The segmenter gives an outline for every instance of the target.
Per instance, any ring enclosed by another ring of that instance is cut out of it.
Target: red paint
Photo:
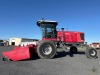
[[[42,38],[42,40],[48,40],[57,41],[57,38]]]
[[[32,45],[27,45],[29,46],[16,47],[12,50],[11,51],[3,52],[2,55],[14,61],[22,60],[26,59],[30,59],[30,56],[33,55],[36,50],[36,46]]]
[[[47,40],[58,41],[62,41],[66,43],[70,42],[71,43],[84,42],[84,40],[82,40],[80,34],[85,34],[83,32],[79,32],[69,31],[58,31],[57,34],[57,38],[42,38],[42,40]]]

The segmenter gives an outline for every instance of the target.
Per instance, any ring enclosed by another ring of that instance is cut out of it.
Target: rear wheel
[[[48,58],[46,59],[53,58],[55,56],[57,48],[56,50],[56,47],[52,41],[41,41],[37,48],[37,53],[40,58]]]
[[[93,49],[87,49],[85,53],[88,58],[97,58],[97,53],[96,49],[92,48]]]

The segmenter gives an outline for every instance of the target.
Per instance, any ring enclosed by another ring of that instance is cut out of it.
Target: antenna
[[[44,18],[45,17],[42,17],[42,21],[45,21]]]

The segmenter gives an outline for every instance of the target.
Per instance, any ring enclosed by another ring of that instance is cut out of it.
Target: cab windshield
[[[42,37],[45,38],[55,38],[56,36],[56,27],[49,25],[45,25],[47,26],[42,27]]]

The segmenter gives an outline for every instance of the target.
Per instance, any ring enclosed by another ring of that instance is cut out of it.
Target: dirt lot
[[[85,53],[84,55],[84,50],[79,50],[79,52],[72,57],[69,56],[68,52],[64,52],[63,50],[58,50],[58,52],[56,56],[54,57],[56,58],[50,59],[39,59],[38,56],[35,55],[33,59],[34,60],[18,61],[4,61],[0,60],[0,75],[100,75],[100,50],[98,50],[98,58],[96,59],[90,59],[86,58]],[[10,50],[14,47],[8,46],[10,47],[4,47],[0,46],[0,59],[1,57],[1,52]]]

